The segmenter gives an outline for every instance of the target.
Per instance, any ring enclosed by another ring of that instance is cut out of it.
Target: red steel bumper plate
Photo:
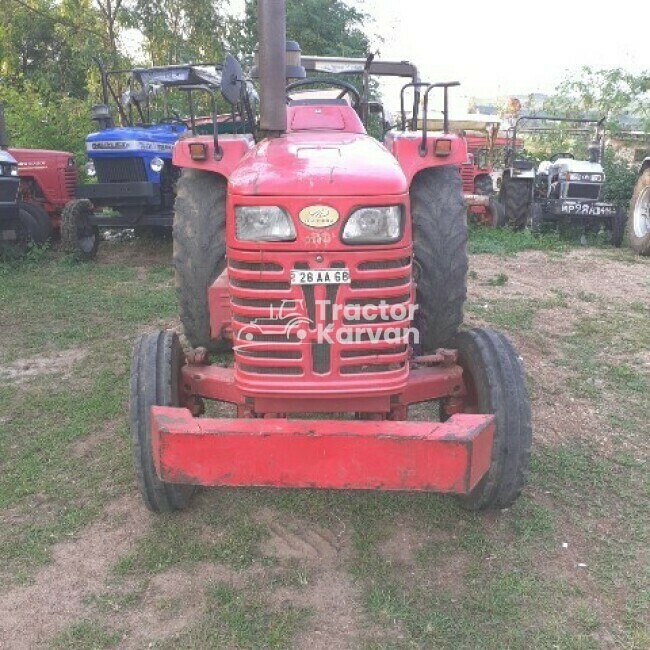
[[[194,418],[187,409],[171,407],[151,407],[153,456],[158,474],[164,482],[213,486],[264,486],[300,488],[371,489],[468,493],[489,469],[494,428],[493,415],[457,414],[444,423],[432,422],[272,419],[220,419]]]

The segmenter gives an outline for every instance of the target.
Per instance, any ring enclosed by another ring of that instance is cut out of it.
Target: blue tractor
[[[103,103],[92,106],[92,117],[99,129],[86,137],[87,175],[97,181],[77,186],[74,199],[66,207],[62,215],[61,236],[64,250],[83,259],[91,259],[96,255],[100,239],[100,231],[110,229],[133,229],[137,232],[153,232],[172,228],[175,191],[179,170],[171,164],[174,143],[187,132],[228,130],[217,126],[216,100],[214,91],[220,87],[222,66],[214,64],[192,64],[128,70],[106,70],[100,65]],[[195,112],[203,106],[209,106],[210,118],[197,119]],[[112,98],[120,120],[117,126],[109,104]],[[233,115],[230,131],[242,122]],[[183,116],[179,112],[179,99],[183,95]],[[175,89],[186,93],[171,93]]]

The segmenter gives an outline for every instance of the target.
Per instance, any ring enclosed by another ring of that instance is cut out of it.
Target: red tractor
[[[467,159],[466,141],[447,132],[414,131],[421,93],[425,126],[429,96],[436,88],[446,96],[449,85],[409,81],[414,94],[413,114],[401,131],[388,132],[383,145],[366,134],[364,122],[370,112],[368,79],[375,64],[369,57],[362,92],[342,78],[307,78],[297,48],[286,49],[284,1],[258,0],[259,70],[262,139],[250,135],[188,136],[174,146],[173,163],[182,169],[175,206],[174,258],[181,319],[191,349],[184,353],[175,331],[158,331],[137,340],[132,361],[130,417],[136,473],[144,503],[156,513],[187,508],[197,486],[256,486],[433,491],[458,494],[467,508],[505,508],[517,498],[526,479],[531,441],[530,411],[521,362],[509,341],[498,332],[481,328],[459,332],[466,293],[466,217],[458,167]],[[248,85],[237,62],[230,56],[223,69],[222,94],[237,110],[241,105]],[[336,98],[291,98],[293,93],[324,85],[338,91]],[[234,417],[204,417],[206,399],[232,408]],[[232,346],[233,363],[211,363],[210,353]]]
[[[50,237],[53,230],[59,230],[61,223],[61,214],[66,204],[73,198],[77,182],[77,168],[73,154],[66,152],[36,149],[22,149],[10,148],[9,150],[18,163],[19,187],[19,199],[22,203],[22,207],[30,213],[38,225],[38,235],[36,243],[45,243]]]
[[[25,251],[29,243],[44,244],[49,240],[53,229],[59,227],[61,211],[73,194],[77,179],[76,165],[72,154],[63,152],[29,149],[8,148],[8,137],[4,119],[4,109],[0,102],[0,149],[3,153],[3,167],[1,175],[9,178],[3,179],[6,189],[0,202],[9,204],[6,211],[8,215],[13,214],[13,217],[2,219],[0,226],[0,241],[11,242],[20,249]]]

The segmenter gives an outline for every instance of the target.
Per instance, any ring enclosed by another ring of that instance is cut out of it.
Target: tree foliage
[[[595,69],[583,66],[577,75],[573,74],[560,83],[556,91],[544,104],[544,110],[555,115],[605,117],[608,131],[618,131],[631,120],[638,120],[641,130],[650,131],[650,70],[635,75],[621,68],[607,69]]]
[[[286,0],[287,26],[287,38],[298,42],[303,53],[313,55],[358,57],[367,55],[369,47],[369,39],[363,29],[363,24],[369,19],[367,15],[342,0]],[[234,51],[244,58],[250,56],[257,42],[257,0],[246,0],[244,18],[233,31],[231,38]]]

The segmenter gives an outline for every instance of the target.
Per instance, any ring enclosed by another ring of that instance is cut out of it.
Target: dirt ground
[[[174,646],[177,642],[189,647],[283,647],[283,642],[248,643],[237,621],[231,624],[236,631],[217,640],[202,635],[212,606],[206,589],[218,584],[262,600],[264,612],[275,618],[290,609],[310,612],[304,624],[299,625],[289,645],[314,650],[372,647],[427,647],[414,638],[408,616],[400,614],[400,602],[374,608],[366,587],[373,578],[360,555],[358,515],[328,513],[318,525],[318,516],[274,504],[273,497],[264,496],[263,503],[248,505],[254,523],[261,532],[251,560],[239,566],[231,561],[206,560],[201,551],[188,561],[119,578],[114,566],[144,545],[159,529],[160,521],[144,509],[132,484],[126,493],[104,504],[98,517],[69,539],[52,545],[50,562],[34,569],[23,583],[11,585],[0,593],[0,648],[15,650],[52,646],[141,648]],[[605,402],[572,393],[567,387],[577,371],[566,361],[567,347],[581,321],[635,304],[647,307],[650,294],[650,266],[603,250],[584,249],[558,254],[523,252],[511,257],[476,255],[470,261],[468,324],[493,324],[488,314],[495,304],[516,304],[520,300],[532,309],[532,326],[518,327],[516,313],[507,328],[533,381],[532,398],[535,445],[551,449],[582,440],[602,451],[604,458],[615,453],[611,440],[617,429]],[[449,593],[450,611],[467,596],[474,550],[458,548],[442,563],[425,570],[418,560],[436,542],[441,549],[459,543],[465,524],[441,527],[434,533],[418,524],[418,516],[409,513],[392,516],[392,524],[377,545],[378,562],[389,568],[398,584],[414,583],[420,590]],[[582,577],[585,541],[560,512],[557,516],[570,542],[565,550],[549,552],[543,568],[556,581],[570,572],[584,593],[581,597],[594,612],[602,611],[603,628],[595,636],[595,647],[621,647],[612,632],[598,588]],[[46,371],[61,382],[87,354],[82,351],[58,353],[47,359],[21,359],[0,368],[0,381],[28,386],[34,376]],[[115,435],[117,419],[71,445],[71,453],[82,462]],[[194,508],[208,516],[218,508],[219,496],[203,493]],[[488,515],[478,524],[488,537],[502,535],[498,515]],[[650,354],[642,348],[630,364],[647,377]],[[544,489],[532,483],[526,494],[540,508],[546,508]],[[11,526],[22,514],[10,508],[0,512],[0,526]],[[218,527],[206,527],[204,545],[220,544]],[[192,511],[179,516],[192,537],[196,532]],[[630,438],[635,455],[647,454],[646,441]],[[227,620],[234,616],[236,599],[226,606]],[[491,560],[480,551],[482,565],[489,565]],[[648,563],[647,552],[637,560]]]

